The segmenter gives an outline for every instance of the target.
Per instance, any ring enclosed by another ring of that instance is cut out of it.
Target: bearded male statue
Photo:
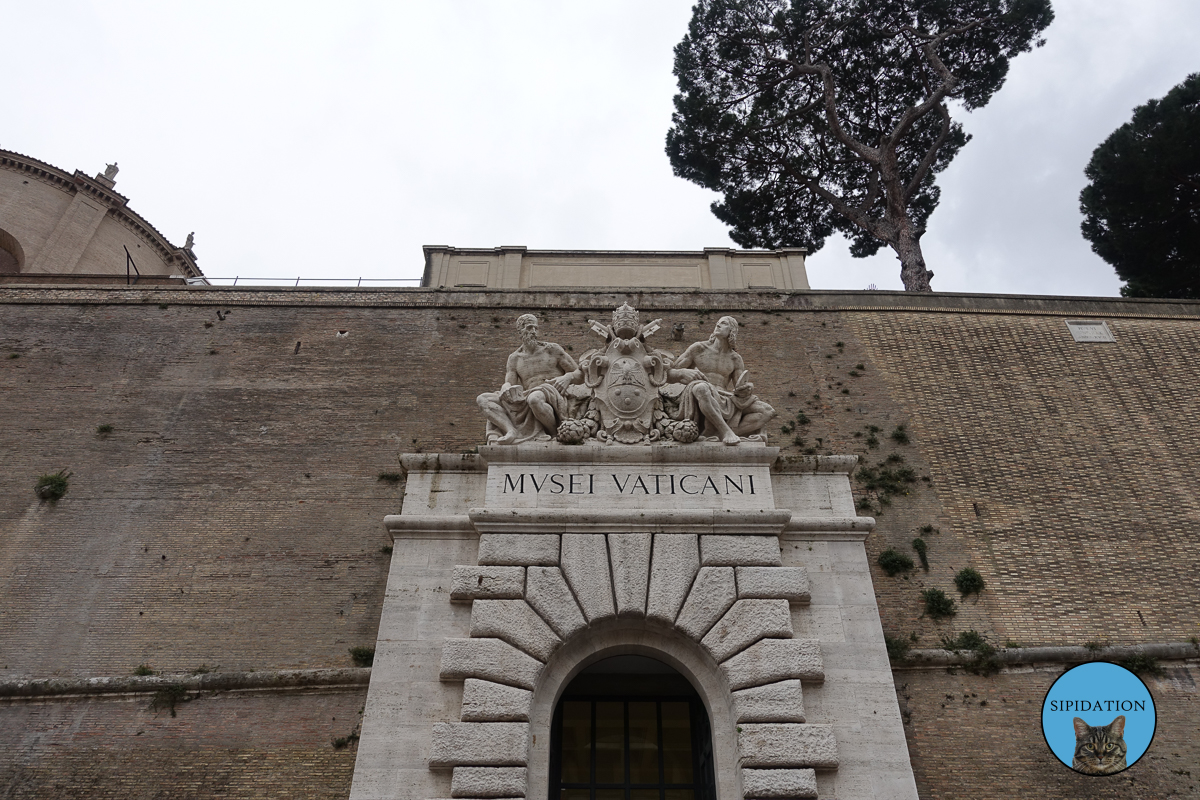
[[[777,413],[772,407],[752,393],[753,384],[746,381],[747,372],[742,358],[736,350],[738,323],[732,315],[719,318],[710,339],[690,345],[672,364],[668,374],[668,381],[686,384],[678,399],[678,406],[669,414],[674,420],[694,420],[703,437],[719,440],[728,445],[737,445],[742,437],[756,436]]]
[[[575,361],[556,343],[538,341],[538,320],[533,314],[519,316],[516,325],[523,344],[508,357],[504,384],[499,391],[480,394],[476,401],[488,421],[486,435],[488,444],[517,444],[530,441],[549,441],[554,437],[560,422],[573,416],[571,412],[586,401],[586,396],[573,398],[567,395],[568,386],[582,382],[582,375]]]

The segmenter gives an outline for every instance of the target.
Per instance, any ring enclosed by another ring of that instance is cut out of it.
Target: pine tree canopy
[[[1082,232],[1097,254],[1113,266],[1126,285],[1120,289],[1124,297],[1200,298],[1200,73],[1192,75],[1161,98],[1134,109],[1132,120],[1118,128],[1095,151],[1084,173],[1091,183],[1081,192]]]
[[[906,290],[929,291],[931,274],[925,267],[919,241],[940,194],[933,177],[947,166],[969,138],[951,117],[947,104],[955,100],[968,110],[983,106],[1003,84],[1012,57],[1042,43],[1040,35],[1054,17],[1047,0],[699,0],[684,39],[676,46],[674,72],[680,85],[666,148],[675,174],[724,195],[712,208],[716,216],[731,227],[730,237],[744,247],[804,246],[815,252],[835,230],[850,237],[853,256],[870,256],[885,244],[897,251]]]

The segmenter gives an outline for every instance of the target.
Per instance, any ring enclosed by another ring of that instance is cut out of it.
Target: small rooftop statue
[[[106,168],[103,174],[106,179],[114,181],[119,169],[116,161],[110,164],[106,164]]]
[[[187,250],[193,249],[194,241],[194,232],[190,232],[187,236],[184,244],[182,249]]]
[[[592,440],[605,443],[640,444],[664,440],[684,444],[699,441],[719,441],[732,446],[744,440],[766,440],[761,430],[777,413],[753,393],[742,358],[736,351],[737,320],[722,316],[708,340],[692,344],[678,358],[647,343],[647,339],[662,327],[659,319],[641,326],[638,312],[626,303],[613,312],[611,325],[589,320],[592,331],[606,339],[603,346],[586,352],[578,365],[559,344],[537,341],[538,321],[529,313],[516,320],[523,344],[509,356],[504,384],[499,391],[480,394],[476,401],[487,419],[487,441],[491,444],[518,444],[523,442],[556,440],[567,445]]]

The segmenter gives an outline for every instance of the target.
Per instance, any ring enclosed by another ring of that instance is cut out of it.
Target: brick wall
[[[356,747],[335,748],[331,742],[356,730],[367,692],[360,690],[272,693],[206,693],[177,706],[175,718],[166,710],[151,711],[147,696],[7,703],[0,706],[0,796],[13,800],[33,798],[114,798],[118,800],[203,800],[218,798],[345,798],[349,793]]]
[[[785,452],[857,453],[873,466],[895,453],[921,478],[883,507],[868,545],[872,560],[887,546],[912,552],[910,542],[926,524],[931,569],[893,578],[874,572],[885,632],[935,646],[941,636],[974,627],[996,643],[1071,644],[1185,640],[1199,633],[1194,457],[1200,442],[1193,364],[1200,349],[1200,306],[1184,303],[828,293],[596,292],[278,291],[2,287],[0,296],[0,611],[0,678],[128,674],[140,662],[165,670],[349,666],[348,647],[374,643],[388,560],[381,517],[398,509],[401,488],[377,477],[397,470],[399,452],[465,451],[480,443],[483,427],[473,397],[500,384],[506,355],[516,346],[513,318],[529,310],[541,314],[543,337],[568,346],[576,358],[597,341],[585,325],[626,299],[665,324],[657,345],[675,352],[709,333],[719,315],[733,312],[742,322],[739,345],[759,394],[781,412],[769,430]],[[923,796],[955,774],[933,754],[960,748],[962,730],[930,722],[910,739]],[[981,571],[989,587],[947,623],[923,618],[919,590],[934,585],[954,596],[953,575],[967,565]],[[1107,317],[1117,344],[1074,344],[1063,319],[1082,315]],[[32,490],[36,476],[63,468],[72,470],[70,493],[55,506],[39,503]],[[978,739],[994,761],[1017,757],[1012,738],[990,731]],[[785,436],[779,430],[800,411],[810,420]],[[911,437],[906,445],[888,437],[902,423]],[[671,341],[670,328],[683,322],[682,342]]]
[[[1196,692],[1197,661],[1171,667],[1165,676],[1144,678],[1156,703],[1157,725],[1154,740],[1142,759],[1118,776],[1100,778],[1076,774],[1057,761],[1043,740],[1040,721],[1042,697],[1062,671],[1062,667],[1025,668],[986,678],[943,671],[899,671],[894,674],[901,708],[905,715],[910,754],[922,800],[958,800],[962,798],[1037,798],[1047,800],[1185,798],[1200,798],[1200,698]]]

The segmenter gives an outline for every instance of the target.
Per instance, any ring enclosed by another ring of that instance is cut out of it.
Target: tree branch
[[[904,192],[905,203],[907,204],[921,184],[936,160],[937,153],[946,140],[951,129],[951,119],[947,108],[944,103],[937,106],[938,115],[942,118],[941,130],[936,140],[931,144],[924,157],[913,174],[909,183]]]

